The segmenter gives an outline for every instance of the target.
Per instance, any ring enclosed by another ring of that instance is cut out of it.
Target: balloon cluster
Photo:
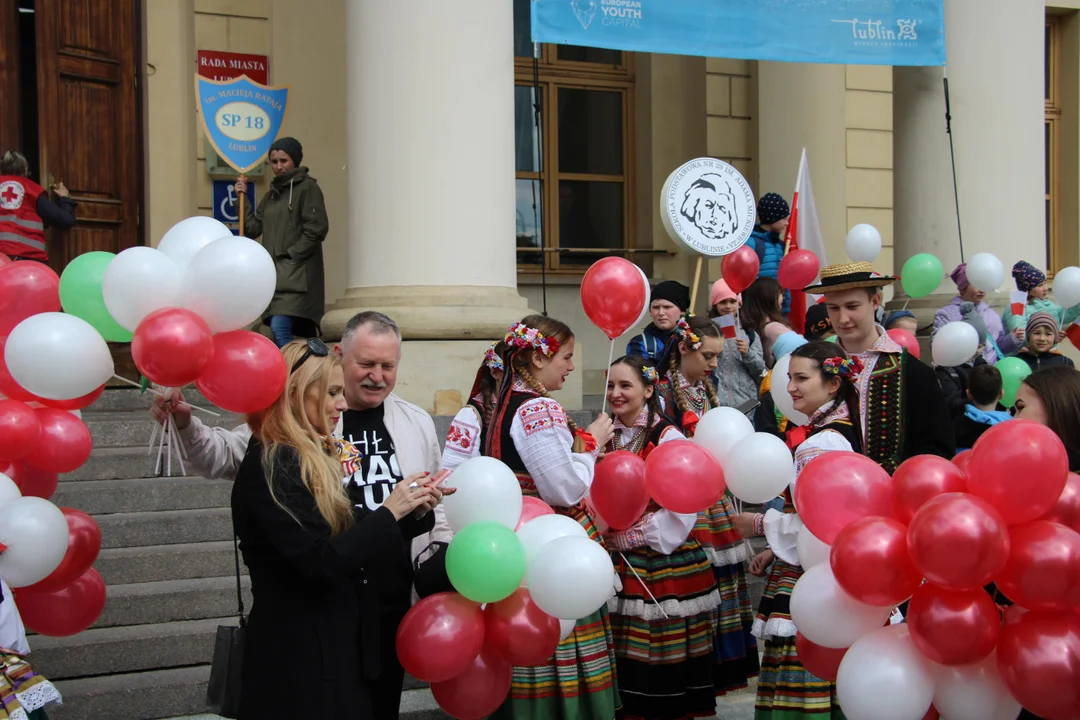
[[[865,456],[846,452],[827,453],[807,464],[800,474],[793,498],[803,524],[797,547],[804,573],[791,594],[791,616],[798,630],[798,652],[803,663],[814,675],[837,682],[838,699],[846,717],[856,720],[920,720],[932,706],[950,720],[1014,719],[1022,706],[1045,718],[1068,718],[1080,713],[1080,657],[1080,549],[1080,477],[1070,474],[1063,443],[1047,427],[1018,419],[992,427],[957,463],[933,456],[918,456],[903,462],[892,477]],[[896,606],[909,599],[906,623],[883,627]],[[1003,618],[994,599],[1017,604]],[[992,581],[1001,597],[995,599],[986,588]]]
[[[511,689],[511,667],[543,665],[551,659],[559,643],[571,633],[577,619],[587,617],[604,606],[614,591],[614,568],[606,549],[589,537],[584,527],[572,518],[560,515],[538,498],[523,497],[517,477],[503,462],[478,456],[460,465],[445,483],[458,491],[445,499],[446,518],[454,534],[446,553],[446,570],[456,593],[440,593],[423,599],[410,610],[399,627],[396,642],[401,665],[416,678],[430,682],[435,699],[446,712],[462,720],[485,718],[500,706]]]

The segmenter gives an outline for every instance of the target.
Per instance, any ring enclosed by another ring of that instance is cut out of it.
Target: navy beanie
[[[690,308],[690,289],[686,286],[676,281],[669,280],[660,283],[652,288],[650,302],[657,300],[664,300],[673,304],[685,313]]]
[[[765,225],[772,224],[790,216],[790,208],[788,203],[783,197],[776,193],[768,193],[761,197],[757,206],[757,218],[758,224]]]
[[[300,167],[303,156],[302,144],[293,137],[283,137],[277,139],[271,146],[269,152],[278,151],[282,151],[289,155],[295,166]]]

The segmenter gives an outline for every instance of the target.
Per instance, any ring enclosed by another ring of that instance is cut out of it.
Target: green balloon
[[[1014,357],[1008,357],[999,361],[995,366],[999,371],[1002,377],[1003,395],[1001,402],[1006,408],[1011,408],[1015,404],[1017,392],[1021,384],[1032,372],[1030,366],[1021,359]]]
[[[906,294],[912,298],[921,298],[933,293],[941,283],[944,277],[944,272],[940,260],[930,253],[920,253],[910,258],[904,265],[901,272],[901,284]]]
[[[526,571],[526,556],[524,548],[514,531],[500,524],[491,522],[478,522],[467,526],[455,534],[446,552],[446,566],[448,577],[457,591],[467,599],[480,603],[494,603],[509,597],[520,585]]]
[[[107,310],[103,297],[102,284],[104,273],[109,264],[116,256],[111,252],[95,251],[79,255],[67,265],[60,279],[59,296],[64,311],[88,322],[109,342],[132,342],[132,333],[124,328],[115,321]]]

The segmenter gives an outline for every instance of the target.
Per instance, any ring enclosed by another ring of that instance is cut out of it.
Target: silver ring
[[[414,482],[410,484],[409,489],[417,489],[419,486],[420,485],[416,482]]]

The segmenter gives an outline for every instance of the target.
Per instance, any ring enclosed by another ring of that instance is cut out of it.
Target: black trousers
[[[398,660],[396,649],[396,633],[402,619],[410,607],[406,604],[382,608],[381,613],[380,634],[381,672],[375,680],[369,681],[369,692],[375,720],[398,720],[405,671]]]

